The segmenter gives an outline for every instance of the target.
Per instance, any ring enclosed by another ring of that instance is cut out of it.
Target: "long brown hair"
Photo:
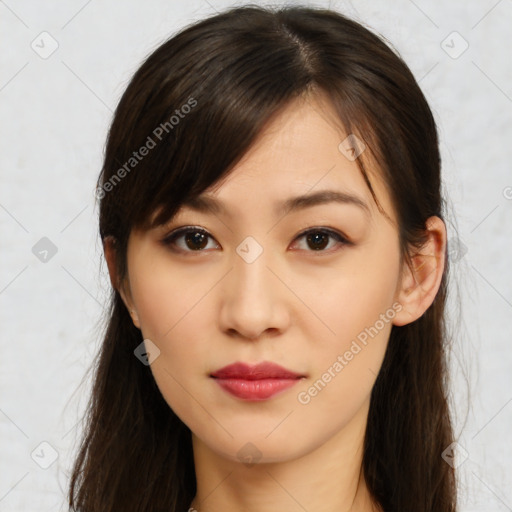
[[[172,218],[184,200],[195,196],[228,175],[272,116],[294,99],[315,90],[326,94],[346,130],[365,141],[369,149],[356,162],[376,201],[366,170],[370,157],[376,162],[390,193],[397,216],[402,259],[410,264],[410,250],[425,242],[426,218],[435,215],[443,219],[444,203],[441,193],[440,158],[436,125],[426,99],[406,64],[381,38],[358,23],[330,10],[304,7],[265,8],[248,6],[231,9],[189,26],[157,48],[135,73],[117,107],[108,136],[103,167],[98,181],[99,229],[102,241],[111,236],[116,241],[117,273],[122,280],[126,274],[126,247],[132,228],[148,229]],[[103,343],[94,368],[94,379],[82,442],[71,476],[68,502],[72,510],[83,512],[186,511],[196,491],[190,431],[164,401],[149,368],[135,358],[134,350],[142,341],[141,332],[134,326],[118,291],[113,287]],[[387,512],[453,512],[456,508],[455,470],[440,456],[453,440],[447,386],[445,307],[448,275],[448,263],[433,305],[417,320],[406,326],[393,326],[383,364],[373,388],[364,446],[363,473],[372,498]]]

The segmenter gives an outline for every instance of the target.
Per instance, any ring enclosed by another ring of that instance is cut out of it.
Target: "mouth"
[[[211,376],[223,390],[243,400],[252,401],[257,401],[266,400],[294,386],[297,382],[306,377],[306,376],[286,369],[274,363],[268,362],[263,362],[253,366],[243,363],[238,362],[222,368],[209,375]]]

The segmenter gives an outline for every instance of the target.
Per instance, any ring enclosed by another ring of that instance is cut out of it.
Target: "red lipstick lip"
[[[249,401],[259,401],[266,400],[292,387],[301,379],[305,376],[286,369],[274,363],[268,362],[263,362],[253,366],[243,363],[239,362],[226,366],[214,372],[210,375],[223,390],[242,400]]]
[[[251,366],[247,364],[238,362],[226,366],[212,373],[210,376],[219,379],[239,379],[251,381],[253,380],[274,379],[299,379],[305,376],[286,369],[272,362],[264,362]]]

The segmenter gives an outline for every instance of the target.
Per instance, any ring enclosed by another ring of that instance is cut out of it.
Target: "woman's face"
[[[363,432],[366,420],[370,394],[382,362],[393,322],[402,306],[397,302],[400,279],[398,233],[396,227],[379,212],[354,160],[356,154],[346,150],[346,135],[334,126],[328,107],[310,99],[294,103],[271,122],[253,147],[224,181],[202,195],[215,209],[184,207],[168,224],[146,232],[132,232],[128,246],[128,280],[123,295],[150,349],[158,347],[151,369],[164,399],[205,447],[232,460],[286,461],[307,454],[344,432]],[[251,366],[263,362],[272,362],[297,375],[296,379],[263,371],[252,381],[242,374],[211,375],[222,368],[237,362]],[[394,222],[395,217],[389,195],[374,170],[369,176],[380,204]],[[187,225],[191,230],[171,238],[170,234]]]

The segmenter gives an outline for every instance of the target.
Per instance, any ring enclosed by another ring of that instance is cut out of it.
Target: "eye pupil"
[[[329,236],[324,233],[316,232],[313,234],[309,234],[307,235],[307,239],[308,243],[312,242],[313,243],[313,247],[311,247],[315,250],[320,250],[324,248],[328,245],[328,240]]]
[[[207,236],[203,233],[190,231],[185,234],[185,240],[188,248],[194,250],[199,250],[203,248],[207,245]],[[192,245],[189,244],[191,241]],[[200,244],[199,246],[196,244]]]

